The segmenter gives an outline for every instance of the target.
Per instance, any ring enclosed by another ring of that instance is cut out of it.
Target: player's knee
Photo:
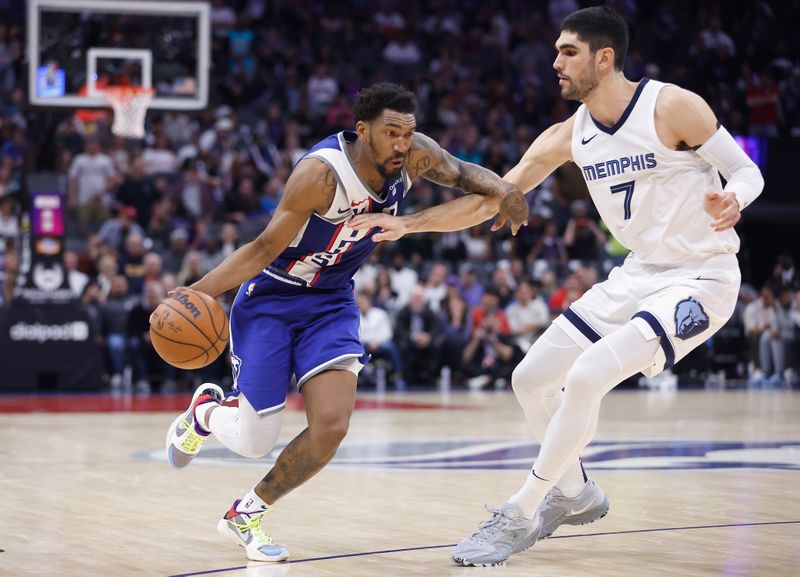
[[[537,373],[535,369],[535,363],[528,358],[526,358],[515,367],[512,373],[511,384],[514,391],[517,397],[526,397],[537,394],[543,389],[546,384],[542,379],[537,377]]]
[[[349,426],[349,415],[332,415],[325,418],[319,419],[309,425],[309,429],[315,444],[325,451],[336,450],[348,432]]]
[[[247,458],[261,458],[268,454],[274,447],[277,441],[278,434],[277,433],[250,439],[244,439],[240,441],[238,453]]]
[[[579,361],[568,371],[565,382],[565,400],[584,399],[590,399],[595,393],[605,383],[605,379],[596,373],[589,364]]]

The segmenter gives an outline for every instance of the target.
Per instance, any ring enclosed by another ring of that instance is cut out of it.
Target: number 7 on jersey
[[[624,219],[627,220],[631,218],[631,204],[632,196],[634,191],[635,181],[629,181],[627,182],[621,183],[610,187],[611,193],[625,192],[624,205]]]

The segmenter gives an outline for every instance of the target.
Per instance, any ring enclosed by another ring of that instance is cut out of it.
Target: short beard
[[[401,171],[391,172],[391,173],[387,171],[384,163],[379,163],[376,159],[376,164],[377,170],[381,177],[385,180],[391,177],[395,177],[399,175]],[[370,140],[369,145],[373,158],[377,159],[379,155],[377,151]]]
[[[562,93],[563,97],[569,100],[584,101],[594,89],[598,86],[599,82],[595,68],[589,67],[574,81],[570,81],[570,88],[566,91]]]

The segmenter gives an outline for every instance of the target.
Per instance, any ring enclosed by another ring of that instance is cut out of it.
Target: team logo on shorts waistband
[[[702,306],[696,299],[690,297],[676,304],[675,315],[676,336],[685,340],[695,336],[706,330],[709,326],[709,319]]]

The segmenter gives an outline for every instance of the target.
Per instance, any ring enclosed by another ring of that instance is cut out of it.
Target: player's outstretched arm
[[[316,159],[304,159],[293,171],[286,184],[284,195],[268,225],[256,239],[240,247],[200,280],[190,287],[215,297],[253,277],[274,261],[295,237],[314,211],[322,213],[328,210],[335,194],[337,182],[334,174],[326,164]]]
[[[447,203],[424,210],[412,215],[398,217],[382,214],[359,215],[350,221],[350,225],[358,229],[380,227],[384,231],[372,237],[374,241],[395,240],[410,232],[461,230],[480,223],[492,217],[499,210],[475,195],[466,195]],[[517,191],[529,191],[537,186],[560,165],[571,159],[571,136],[573,117],[566,121],[552,126],[542,133],[533,143],[520,161],[502,180],[514,186]],[[428,137],[417,134],[424,145],[419,148],[428,152],[418,156],[416,161],[419,166],[412,172],[412,176],[420,175],[437,183],[449,186],[461,186],[453,181],[458,172],[453,169],[453,161],[474,168],[489,174],[489,179],[496,176],[490,171],[455,159]],[[497,230],[504,224],[503,213],[491,229]],[[505,198],[517,200],[516,194]],[[527,220],[527,206],[524,206],[525,217]],[[432,159],[436,158],[440,159],[434,163]],[[411,167],[416,166],[412,160]]]
[[[668,86],[662,89],[657,102],[655,117],[658,134],[664,144],[673,149],[693,149],[702,158],[721,173],[727,182],[723,191],[713,190],[705,191],[704,208],[712,220],[709,226],[719,232],[733,227],[741,219],[740,212],[761,194],[764,184],[763,178],[759,170],[724,127],[720,126],[715,115],[703,98],[687,90],[674,86]]]
[[[396,240],[409,232],[440,232],[460,230],[479,224],[499,213],[495,228],[500,228],[508,220],[515,235],[519,227],[527,223],[528,207],[523,195],[517,187],[503,180],[494,172],[474,164],[462,161],[452,156],[437,143],[424,134],[415,133],[408,159],[409,173],[412,180],[419,176],[441,185],[458,188],[470,193],[451,202],[424,210],[412,215],[398,217],[377,213],[359,215],[350,220],[349,225],[358,230],[376,227],[383,228],[383,232],[373,236],[373,241]]]

